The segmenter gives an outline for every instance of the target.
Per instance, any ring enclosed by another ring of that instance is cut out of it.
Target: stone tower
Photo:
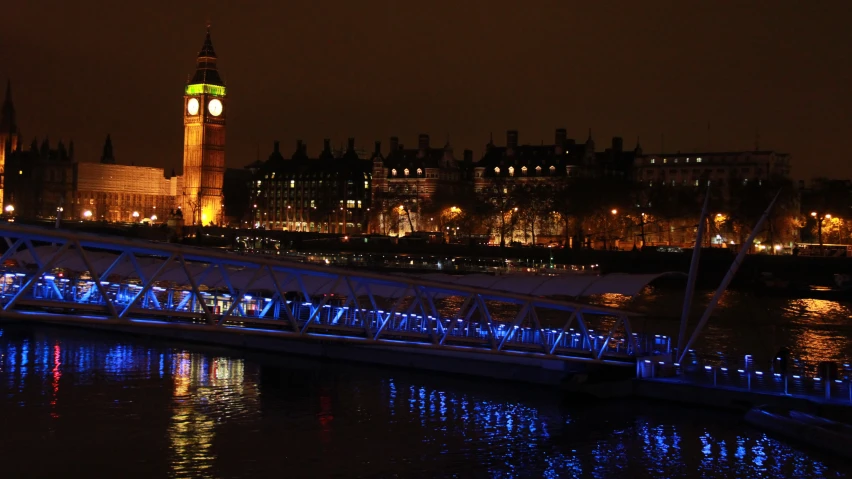
[[[7,87],[4,101],[0,115],[0,202],[2,202],[1,209],[6,207],[6,199],[4,198],[6,177],[5,173],[7,156],[19,148],[20,134],[16,123],[15,110],[12,100],[11,93],[11,86],[10,81],[7,81]]]
[[[223,196],[222,192],[225,166],[225,122],[227,111],[225,85],[217,70],[215,53],[208,28],[204,43],[198,55],[196,71],[185,87],[184,104],[184,120],[185,130],[183,168],[183,190],[180,204],[187,222],[191,224],[223,224]]]

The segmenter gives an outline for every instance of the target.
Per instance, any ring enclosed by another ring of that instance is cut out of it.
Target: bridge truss
[[[631,320],[637,314],[622,310],[557,299],[442,282],[432,275],[428,279],[338,268],[190,247],[3,223],[0,232],[7,248],[0,259],[0,317],[58,321],[184,328],[276,336],[289,339],[337,341],[393,347],[406,346],[435,350],[477,352],[484,354],[515,355],[634,366],[637,356],[669,351],[669,337],[643,336],[633,331]]]

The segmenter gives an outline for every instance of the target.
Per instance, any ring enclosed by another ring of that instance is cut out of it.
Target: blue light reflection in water
[[[6,457],[20,458],[0,465],[4,477],[64,475],[70,465],[83,465],[92,476],[149,477],[265,477],[280,474],[284,463],[289,477],[432,477],[439,476],[474,477],[782,477],[803,478],[842,477],[852,471],[849,465],[787,444],[748,427],[735,415],[670,406],[614,402],[567,405],[551,390],[278,356],[243,358],[197,348],[182,348],[134,339],[74,331],[0,326],[0,412],[5,422],[0,447]]]

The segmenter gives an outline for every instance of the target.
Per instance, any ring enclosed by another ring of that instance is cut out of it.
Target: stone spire
[[[212,42],[209,27],[208,27],[205,39],[196,61],[197,64],[196,71],[189,83],[192,84],[203,84],[225,86],[221,78],[217,69],[216,64],[217,57]]]
[[[105,143],[103,149],[103,153],[100,162],[103,164],[115,164],[116,162],[113,151],[113,147],[110,134],[108,134],[106,138]]]
[[[4,134],[12,134],[17,133],[17,128],[15,114],[15,110],[12,98],[11,85],[10,80],[7,80],[7,86],[4,101],[2,107],[2,111],[0,111],[0,131]]]

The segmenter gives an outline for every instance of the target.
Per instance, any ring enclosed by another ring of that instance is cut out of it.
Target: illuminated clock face
[[[187,111],[189,115],[195,115],[198,113],[199,109],[199,103],[198,99],[194,98],[192,98],[188,101],[187,106]]]
[[[219,116],[222,112],[223,107],[221,101],[217,99],[212,99],[208,104],[208,109],[209,113],[213,116]]]

